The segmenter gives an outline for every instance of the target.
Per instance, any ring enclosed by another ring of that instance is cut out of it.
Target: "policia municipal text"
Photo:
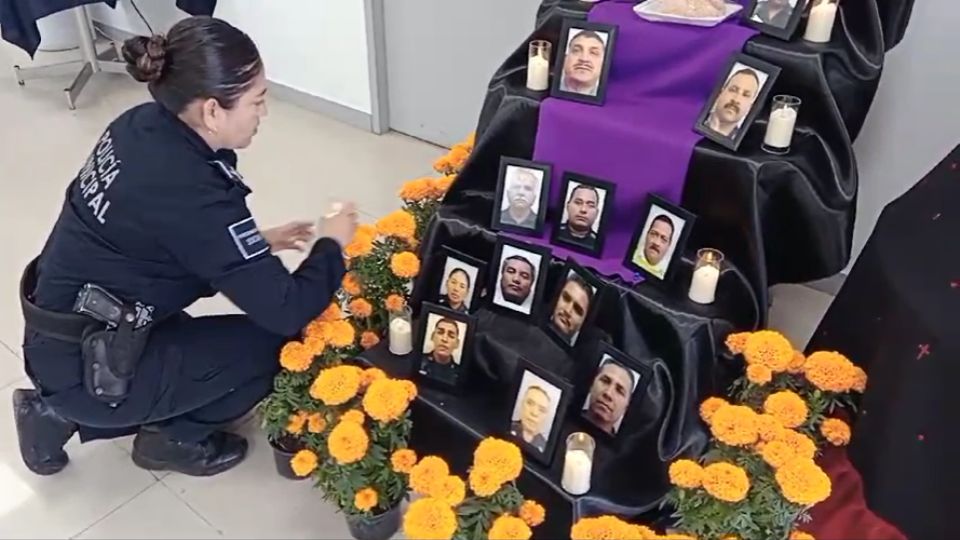
[[[23,349],[27,373],[37,390],[16,390],[14,408],[21,453],[26,466],[38,474],[54,474],[68,464],[63,446],[78,430],[82,441],[136,434],[132,459],[142,468],[175,470],[188,475],[210,475],[225,471],[244,460],[247,441],[221,429],[253,408],[271,389],[280,346],[328,306],[345,273],[341,250],[356,229],[356,208],[348,202],[338,214],[326,217],[305,260],[292,275],[272,252],[308,246],[314,236],[312,223],[296,223],[260,232],[244,201],[250,191],[237,171],[236,149],[248,147],[266,110],[264,65],[250,37],[221,20],[198,16],[178,22],[166,36],[139,37],[127,41],[122,50],[132,77],[147,84],[154,101],[126,111],[109,125],[67,189],[62,211],[39,257],[28,266],[21,283],[21,302],[26,323]],[[192,318],[182,311],[197,300],[221,292],[247,315]]]

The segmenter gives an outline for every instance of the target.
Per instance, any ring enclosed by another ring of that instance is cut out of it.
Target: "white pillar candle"
[[[401,318],[396,318],[389,324],[389,349],[392,354],[397,355],[405,355],[412,352],[412,328],[409,322]]]
[[[820,43],[826,43],[830,41],[838,7],[836,3],[825,0],[822,3],[811,8],[804,39],[811,42]]]
[[[797,110],[787,107],[774,110],[771,114],[768,123],[764,143],[772,148],[785,149],[790,148],[797,118]]]
[[[589,491],[591,482],[592,462],[591,457],[583,450],[575,449],[566,451],[561,485],[564,490],[574,495],[582,495]]]
[[[694,272],[688,296],[693,301],[702,304],[709,304],[714,302],[716,290],[720,275],[720,271],[717,267],[710,265],[704,265]]]
[[[534,56],[530,56],[528,62],[527,81],[526,85],[530,90],[539,91],[546,90],[549,86],[549,72],[550,68],[548,60],[538,54]]]

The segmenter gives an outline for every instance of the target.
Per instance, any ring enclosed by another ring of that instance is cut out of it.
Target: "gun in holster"
[[[27,327],[42,335],[80,345],[85,389],[92,397],[115,407],[126,399],[140,359],[149,337],[151,324],[143,322],[136,308],[124,303],[104,289],[94,284],[86,284],[78,295],[71,314],[54,312],[39,308],[32,300],[36,282],[36,260],[29,264],[21,281],[21,303]]]

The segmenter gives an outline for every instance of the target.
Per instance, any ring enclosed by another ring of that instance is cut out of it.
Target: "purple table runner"
[[[731,55],[741,50],[746,41],[757,32],[739,24],[739,16],[713,28],[646,22],[631,11],[636,2],[605,2],[594,6],[587,20],[617,25],[619,29],[612,62],[605,105],[599,106],[551,98],[545,99],[541,106],[533,160],[554,164],[549,199],[552,212],[562,212],[560,189],[564,171],[574,172],[616,183],[615,203],[608,221],[605,247],[599,259],[552,245],[554,255],[559,258],[571,257],[607,276],[619,275],[632,282],[639,279],[621,263],[640,219],[647,194],[653,192],[675,203],[679,202],[694,147],[702,137],[692,130],[698,115]],[[536,244],[549,245],[550,224],[541,239],[524,239]]]

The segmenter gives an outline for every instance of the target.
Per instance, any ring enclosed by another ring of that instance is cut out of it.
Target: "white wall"
[[[250,35],[257,44],[264,59],[269,80],[365,113],[371,113],[371,102],[365,17],[363,0],[219,0],[214,16],[225,19]],[[93,19],[119,29],[144,35],[148,31],[128,0],[119,0],[115,11],[102,3],[93,7]],[[176,8],[174,0],[134,0],[156,32],[165,32],[178,20],[188,15]]]
[[[960,4],[955,0],[917,0],[905,39],[887,55],[879,89],[861,134],[854,145],[860,173],[860,188],[857,218],[854,235],[854,260],[859,254],[884,206],[907,191],[960,142],[960,70],[955,59],[960,43],[955,30],[960,23]]]

